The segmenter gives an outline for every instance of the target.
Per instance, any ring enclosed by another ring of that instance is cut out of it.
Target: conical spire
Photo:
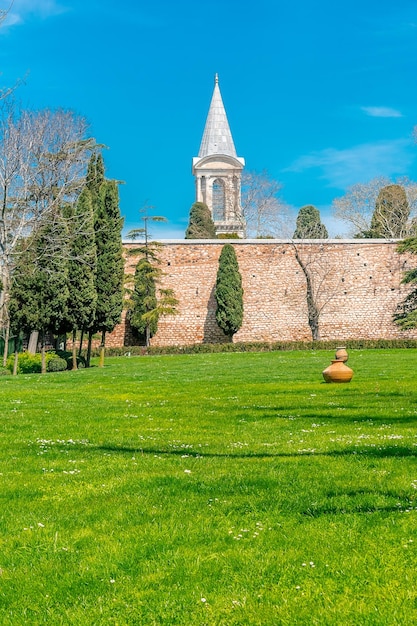
[[[228,155],[237,158],[236,152],[220,91],[218,81],[218,76],[216,73],[214,90],[201,144],[198,157],[201,158],[209,155],[218,154]]]

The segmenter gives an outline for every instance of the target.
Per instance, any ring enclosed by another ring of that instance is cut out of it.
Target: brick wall
[[[401,284],[403,270],[414,265],[416,259],[396,254],[396,242],[377,240],[330,240],[297,243],[299,254],[311,273],[320,310],[320,333],[323,340],[417,337],[417,331],[402,332],[392,322],[392,315],[397,305],[407,294],[409,288]],[[244,292],[244,318],[242,327],[234,337],[234,341],[312,340],[307,315],[305,277],[295,257],[293,242],[277,240],[243,240],[233,242],[242,276]],[[152,340],[152,345],[183,345],[202,342],[215,342],[227,340],[216,324],[214,290],[219,257],[224,241],[208,241],[182,240],[165,242],[161,252],[164,287],[173,289],[179,301],[179,315],[161,318],[157,334]],[[106,340],[107,345],[133,345],[135,341],[129,326],[122,322]],[[134,268],[131,257],[126,263],[126,271],[133,274]]]

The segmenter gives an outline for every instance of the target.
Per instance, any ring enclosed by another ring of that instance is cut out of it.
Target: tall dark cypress
[[[113,181],[106,180],[104,174],[104,163],[101,155],[91,157],[87,173],[86,185],[91,194],[94,216],[94,228],[97,260],[95,278],[95,285],[97,298],[94,323],[89,330],[89,338],[87,356],[87,366],[90,360],[92,337],[94,333],[101,332],[102,338],[100,356],[100,365],[104,365],[104,353],[106,333],[112,331],[116,324],[120,322],[123,303],[124,264],[121,233],[123,221],[120,215],[119,200],[117,184]]]
[[[77,330],[84,332],[92,328],[94,324],[97,300],[97,294],[95,281],[96,277],[97,262],[92,196],[86,185],[81,193],[70,220],[71,231],[70,236],[68,269],[69,285],[68,317],[73,336],[73,369],[77,369],[76,346],[76,336]]]
[[[59,333],[68,318],[68,265],[66,251],[62,249],[66,244],[68,237],[65,223],[61,215],[57,214],[40,227],[30,241],[26,251],[22,252],[12,280],[11,293],[11,308],[16,318],[14,326],[27,331],[35,329],[39,331],[41,340],[42,360],[42,372],[46,372],[45,345],[45,336],[48,331],[55,334]]]
[[[219,264],[215,289],[215,296],[217,304],[216,317],[216,321],[219,326],[227,336],[232,337],[241,327],[243,320],[243,295],[242,280],[234,247],[230,244],[225,244],[222,249],[219,260]]]
[[[95,238],[97,250],[97,261],[96,282],[97,300],[94,330],[102,333],[100,363],[102,367],[104,357],[105,337],[107,332],[111,332],[120,321],[123,303],[124,262],[121,233],[123,221],[120,215],[118,190],[117,185],[114,181],[104,181],[100,187],[100,195],[95,218]]]

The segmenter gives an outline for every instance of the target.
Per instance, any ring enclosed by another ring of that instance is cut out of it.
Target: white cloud
[[[4,25],[5,29],[9,28],[12,26],[22,24],[30,18],[44,19],[61,14],[67,11],[69,9],[58,2],[58,0],[14,0],[8,13]]]
[[[402,113],[398,110],[387,107],[378,107],[372,106],[370,107],[361,107],[361,110],[365,112],[368,116],[372,117],[391,118],[398,118],[403,117]]]
[[[399,139],[397,140],[376,142],[372,144],[361,144],[345,150],[330,148],[308,154],[300,157],[289,166],[285,171],[296,172],[302,172],[309,169],[318,168],[322,171],[320,177],[326,180],[329,187],[344,189],[349,186],[361,182],[365,182],[379,176],[393,177],[407,175],[409,167],[415,158],[415,150],[410,139]]]

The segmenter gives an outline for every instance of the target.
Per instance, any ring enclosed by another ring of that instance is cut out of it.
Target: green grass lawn
[[[417,350],[410,350],[351,351],[349,363],[356,373],[350,385],[323,384],[321,373],[333,356],[328,352],[233,353],[107,359],[105,369],[0,378],[0,622],[2,626],[73,624],[156,625],[381,625],[417,623]]]

